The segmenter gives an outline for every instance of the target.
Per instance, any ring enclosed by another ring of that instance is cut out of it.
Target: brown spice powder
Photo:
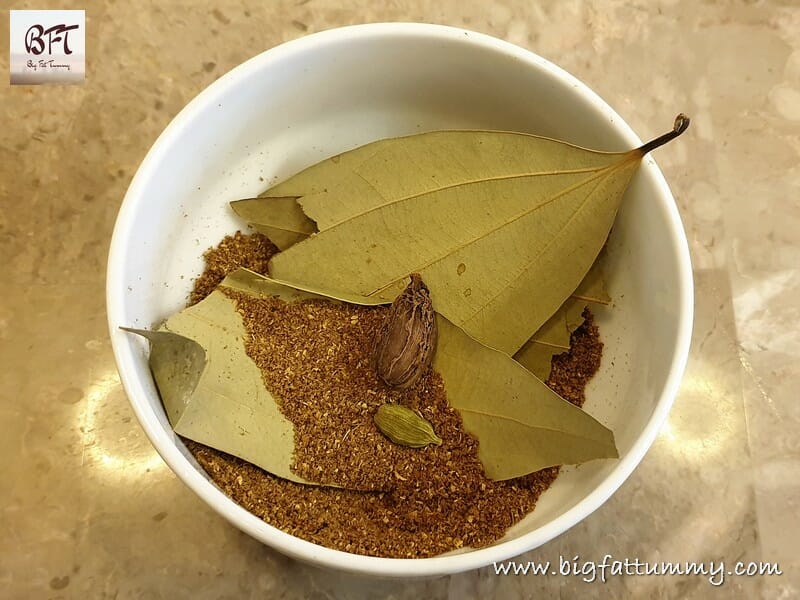
[[[551,364],[551,372],[546,382],[550,388],[567,400],[582,408],[585,401],[585,387],[599,369],[602,355],[603,344],[600,340],[598,329],[594,322],[594,316],[589,308],[585,308],[582,314],[584,322],[571,336],[570,347],[569,351],[553,357]]]
[[[371,346],[386,309],[313,301],[288,304],[276,299],[257,299],[231,291],[250,335],[245,349],[262,370],[267,387],[280,399],[281,410],[295,426],[295,471],[303,477],[356,489],[308,486],[283,480],[237,458],[185,439],[186,444],[217,485],[239,504],[267,522],[295,536],[339,550],[375,556],[406,558],[431,556],[466,546],[479,547],[495,541],[533,509],[539,496],[557,478],[558,466],[510,481],[496,482],[485,478],[477,454],[477,442],[463,428],[459,414],[448,406],[442,378],[432,371],[410,390],[390,390],[378,380],[370,365]],[[589,312],[585,324],[573,335],[571,351],[556,358],[548,384],[580,407],[585,384],[598,368],[602,346]],[[405,448],[391,443],[375,428],[372,417],[379,404],[393,401],[417,409],[431,422],[444,444],[420,449]],[[214,261],[215,274],[199,279],[191,300],[198,301],[215,288],[209,284],[240,265],[265,272],[267,259],[275,250],[264,245],[264,240],[236,234],[205,255]],[[251,266],[262,260],[263,268]],[[253,257],[254,247],[261,255]]]
[[[189,301],[190,305],[198,303],[212,292],[228,273],[242,267],[250,269],[259,273],[266,273],[269,260],[278,250],[267,237],[259,233],[245,235],[238,231],[233,235],[227,236],[215,247],[204,252],[205,270],[195,282],[193,290],[190,295]]]

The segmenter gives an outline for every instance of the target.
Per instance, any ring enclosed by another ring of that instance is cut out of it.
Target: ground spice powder
[[[247,268],[260,273],[266,273],[269,258],[279,251],[267,237],[259,233],[247,235],[237,231],[234,235],[226,236],[217,246],[206,251],[204,255],[205,263],[205,270],[195,282],[194,288],[190,295],[189,304],[195,304],[210,294],[224,278],[229,273],[241,267]]]
[[[262,371],[267,386],[280,400],[280,409],[295,426],[295,471],[306,478],[337,484],[343,488],[302,485],[283,480],[232,456],[185,439],[187,446],[217,485],[239,504],[267,522],[295,536],[336,549],[365,555],[402,558],[429,557],[466,546],[482,547],[502,537],[508,528],[532,511],[540,495],[558,476],[557,466],[510,481],[496,482],[485,478],[477,454],[477,442],[463,428],[459,414],[448,406],[442,378],[432,371],[410,390],[392,391],[379,381],[370,364],[371,348],[386,309],[313,301],[287,304],[275,298],[258,299],[236,292],[227,292],[235,299],[250,336],[245,349]],[[583,404],[585,384],[598,369],[602,346],[590,313],[585,312],[586,322],[573,334],[571,351],[555,358],[548,385],[579,406]],[[226,273],[241,265],[264,273],[270,256],[277,250],[263,236],[235,234],[205,254],[208,268],[197,282],[190,301],[197,302],[210,293]],[[432,425],[444,444],[417,450],[393,444],[375,428],[372,417],[378,405],[393,401],[418,410]]]

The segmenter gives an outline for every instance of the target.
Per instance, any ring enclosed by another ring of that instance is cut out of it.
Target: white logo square
[[[10,83],[20,85],[53,84],[76,84],[83,83],[85,78],[85,10],[10,10]]]

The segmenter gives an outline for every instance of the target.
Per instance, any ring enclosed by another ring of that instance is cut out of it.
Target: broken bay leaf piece
[[[605,277],[606,251],[602,250],[583,279],[578,286],[572,293],[571,297],[591,303],[607,305],[611,303],[611,298],[606,287]]]
[[[264,385],[260,369],[245,352],[244,341],[247,336],[241,316],[237,311],[233,301],[219,291],[215,291],[202,301],[170,317],[159,331],[128,330],[148,338],[151,344],[150,366],[169,420],[175,432],[182,436],[239,457],[279,477],[301,483],[312,483],[292,473],[291,466],[294,449],[294,426],[280,411],[275,399]]]
[[[580,285],[549,320],[514,354],[514,359],[545,382],[550,375],[553,356],[569,351],[572,333],[584,322],[583,312],[586,307],[592,305],[608,305],[611,300],[605,287],[603,268],[605,252],[601,252]]]
[[[441,161],[435,177],[445,183],[436,188],[409,192],[409,185],[426,178],[426,153],[405,151],[410,138],[397,138],[354,169],[384,200],[338,222],[327,214],[328,206],[361,205],[362,186],[341,185],[322,193],[327,196],[312,209],[309,198],[299,199],[307,215],[317,222],[321,231],[272,258],[269,273],[276,279],[329,292],[344,292],[391,301],[403,287],[407,274],[418,271],[427,283],[438,312],[485,344],[513,355],[559,308],[586,274],[606,240],[628,183],[645,153],[678,136],[687,128],[689,119],[680,114],[671,132],[629,152],[613,153],[596,152],[537,136],[514,134],[525,147],[522,157],[529,157],[531,166],[522,171],[497,175],[497,169],[481,168],[481,164],[494,164],[508,155],[499,151],[491,153],[475,141],[486,136],[460,135],[450,154],[473,157],[467,177],[457,161]],[[538,157],[548,157],[545,167],[538,167]]]
[[[541,326],[526,344],[537,343],[564,349],[569,348],[569,331],[567,317],[568,305],[575,301],[570,297],[565,302],[547,322]],[[582,301],[577,302],[582,303]]]
[[[436,315],[438,332],[438,348],[432,367],[443,376],[449,404],[461,414],[466,429],[479,440],[479,456],[489,478],[496,479],[509,479],[550,466],[617,456],[613,433],[581,409],[560,397],[532,374],[506,354],[485,346],[440,315]],[[227,277],[222,286],[234,281],[237,290],[246,287],[256,293],[301,299],[291,287],[271,280],[254,272],[240,269]],[[302,298],[325,297],[302,291]]]
[[[571,335],[585,321],[582,315],[589,302],[571,295],[544,326],[514,354],[513,358],[545,382],[551,373],[551,362],[553,357],[569,351],[571,344]]]
[[[584,278],[572,294],[553,315],[531,338],[526,344],[539,343],[566,349],[570,348],[570,337],[572,333],[583,321],[582,315],[584,308],[590,304],[597,304],[608,305],[611,299],[606,291],[603,274],[604,254],[602,251]]]
[[[559,347],[536,343],[529,340],[512,358],[542,381],[547,381],[552,370],[552,361],[554,357],[569,350]]]
[[[551,361],[554,356],[569,351],[571,331],[567,322],[567,305],[572,306],[577,302],[580,307],[584,305],[584,301],[577,301],[571,296],[548,321],[514,354],[513,358],[541,380],[546,381],[551,371]]]
[[[599,458],[617,458],[618,454],[612,432],[584,411],[560,397],[526,369],[505,354],[482,345],[444,318],[439,316],[439,346],[434,362],[434,369],[442,375],[450,404],[460,413],[466,430],[479,439],[478,454],[488,478],[499,480],[515,478],[550,466],[579,463]]]
[[[305,215],[294,197],[270,197],[266,198],[245,199],[231,202],[231,207],[236,214],[254,226],[256,230],[265,235],[282,251],[296,243],[303,240],[316,231],[316,225]]]
[[[145,337],[150,343],[149,365],[164,406],[168,419],[173,427],[180,421],[189,404],[206,365],[206,354],[202,346],[193,340],[168,331],[156,331],[122,327],[123,330]]]

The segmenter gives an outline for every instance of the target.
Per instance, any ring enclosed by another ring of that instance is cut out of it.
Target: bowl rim
[[[118,329],[126,302],[122,265],[129,240],[133,238],[132,222],[144,189],[154,170],[170,149],[173,138],[221,95],[267,65],[325,44],[388,36],[418,36],[474,44],[519,60],[572,87],[574,91],[603,113],[632,148],[642,143],[623,119],[588,86],[561,68],[528,50],[489,35],[455,27],[420,23],[374,23],[342,27],[308,35],[264,51],[236,67],[204,89],[169,123],[145,156],[130,185],[121,206],[114,229],[108,257],[106,293],[108,325],[115,359],[121,382],[138,421],[158,453],[184,484],[233,525],[258,540],[289,556],[321,566],[346,572],[383,577],[429,577],[466,571],[511,559],[551,540],[584,519],[602,505],[628,478],[652,444],[667,416],[678,389],[688,358],[693,318],[693,278],[688,244],[676,204],[665,178],[653,159],[642,162],[641,169],[649,171],[659,189],[658,200],[665,211],[679,278],[679,309],[676,342],[667,379],[648,422],[626,455],[595,489],[565,513],[538,528],[515,539],[460,554],[410,559],[370,557],[328,548],[296,537],[268,524],[235,503],[193,466],[141,400],[147,395],[132,366],[137,359],[136,345]]]

